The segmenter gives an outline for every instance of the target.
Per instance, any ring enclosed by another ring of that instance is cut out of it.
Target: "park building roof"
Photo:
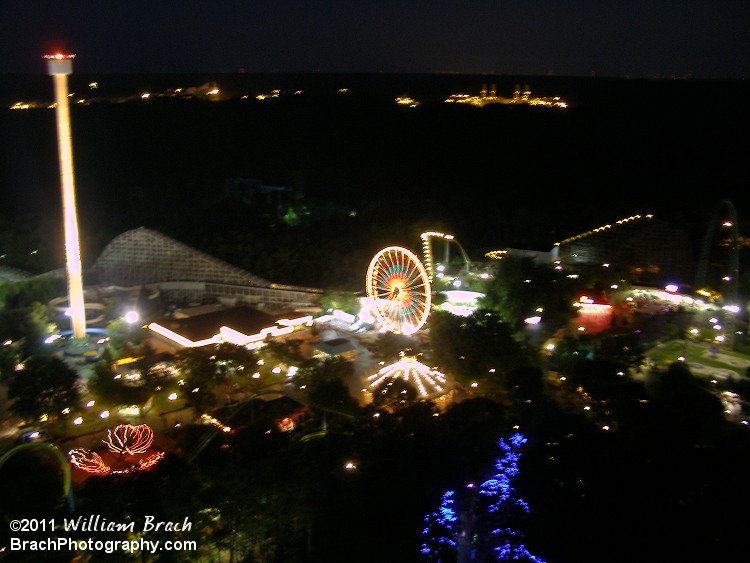
[[[356,358],[357,352],[356,346],[347,338],[339,337],[315,343],[314,347],[318,353],[317,355],[324,357],[340,357],[352,360]]]
[[[155,350],[172,353],[185,347],[198,347],[226,342],[251,348],[270,337],[281,337],[307,329],[313,322],[312,315],[301,315],[295,312],[277,313],[268,313],[246,305],[239,305],[232,307],[215,307],[210,310],[204,306],[175,312],[174,314],[157,319],[148,325],[150,341]]]

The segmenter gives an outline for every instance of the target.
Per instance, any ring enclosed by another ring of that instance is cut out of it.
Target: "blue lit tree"
[[[423,531],[424,541],[421,551],[424,560],[432,562],[440,562],[444,563],[456,560],[456,541],[459,530],[459,524],[457,514],[454,508],[454,491],[448,490],[443,494],[439,511],[430,513],[425,519],[426,526]]]
[[[469,485],[462,501],[463,511],[457,511],[454,491],[448,491],[443,495],[439,511],[431,513],[425,518],[426,526],[423,532],[422,558],[426,561],[445,563],[455,561],[460,563],[464,561],[486,562],[493,561],[515,561],[533,563],[544,563],[541,559],[529,553],[523,543],[523,533],[513,528],[530,512],[527,503],[516,497],[512,483],[517,474],[521,446],[527,441],[521,434],[514,434],[507,443],[504,439],[499,439],[499,446],[505,454],[494,462],[497,473],[477,487]]]

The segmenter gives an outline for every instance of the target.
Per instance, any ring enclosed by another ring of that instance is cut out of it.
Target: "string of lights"
[[[654,214],[638,215],[634,215],[618,220],[613,224],[607,224],[590,230],[555,243],[555,246],[560,246],[582,238],[590,236],[612,228],[621,225],[637,220],[644,219],[652,219]]]

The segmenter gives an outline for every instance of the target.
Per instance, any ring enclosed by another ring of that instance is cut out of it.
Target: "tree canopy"
[[[575,289],[568,279],[560,272],[544,264],[537,263],[532,258],[512,256],[503,257],[495,266],[494,278],[487,284],[485,296],[480,300],[480,308],[500,313],[515,331],[524,326],[524,319],[541,313],[544,319],[548,319],[556,326],[564,325],[573,314],[572,303],[576,300]]]
[[[37,419],[46,414],[51,419],[55,419],[65,407],[74,410],[78,407],[81,399],[81,392],[78,382],[78,373],[58,357],[31,356],[25,364],[25,369],[19,372],[11,379],[8,389],[8,396],[14,400],[10,407],[12,411],[22,418],[31,419]]]

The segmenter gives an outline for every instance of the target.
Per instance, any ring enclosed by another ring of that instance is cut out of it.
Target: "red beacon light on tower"
[[[47,59],[47,67],[49,75],[67,75],[72,74],[72,60],[77,55],[73,54],[56,53],[45,55],[43,58]]]
[[[54,59],[58,60],[69,59],[75,58],[76,54],[69,54],[57,53],[55,54],[50,54],[44,55],[45,60],[46,59]]]

